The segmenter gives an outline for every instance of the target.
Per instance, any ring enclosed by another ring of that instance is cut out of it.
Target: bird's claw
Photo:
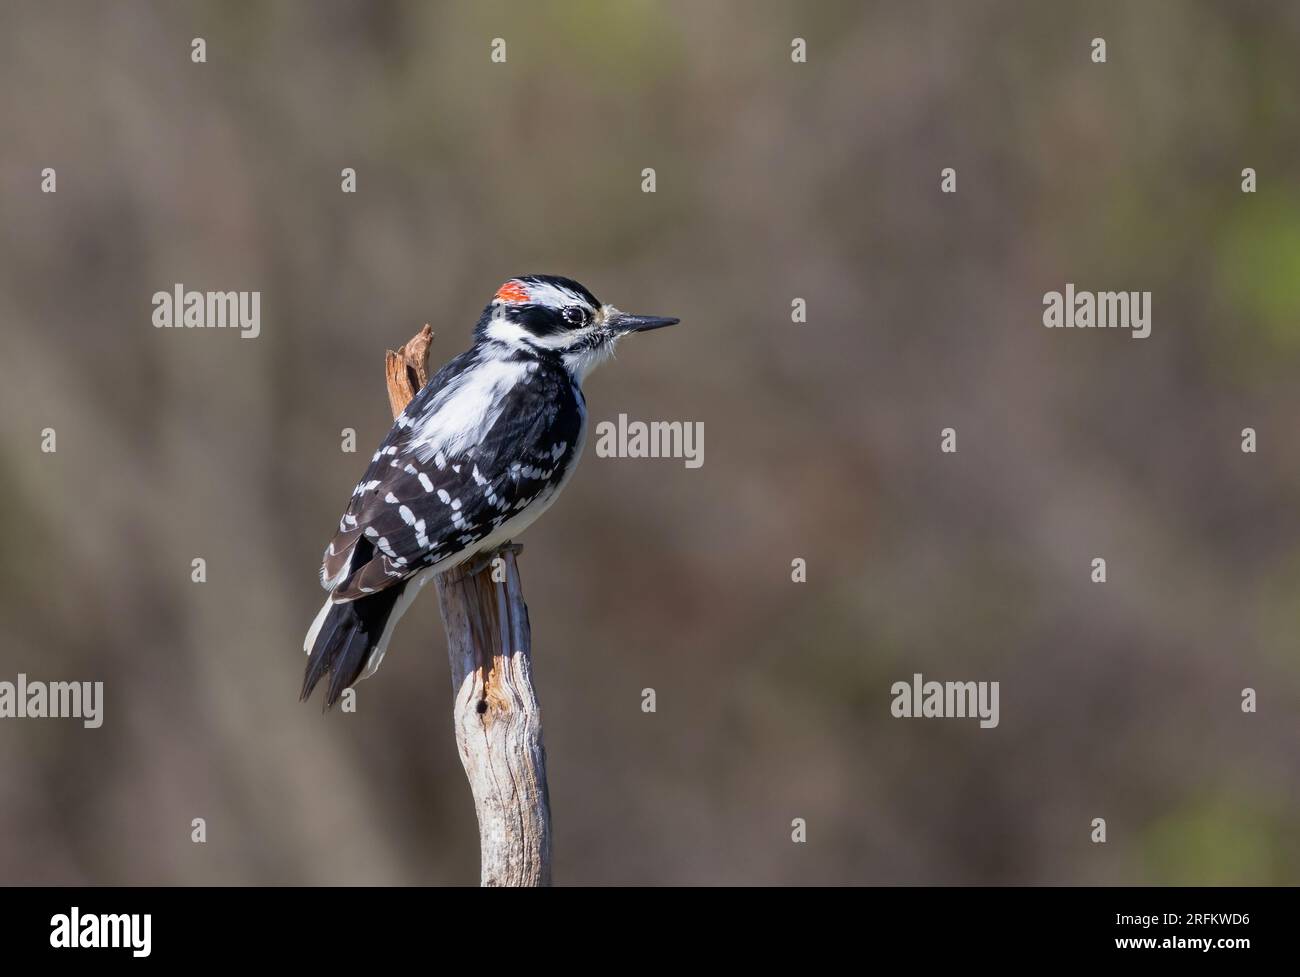
[[[516,555],[522,554],[523,546],[512,541],[508,541],[491,550],[478,554],[469,565],[466,576],[474,576],[489,568],[495,559],[507,552]]]

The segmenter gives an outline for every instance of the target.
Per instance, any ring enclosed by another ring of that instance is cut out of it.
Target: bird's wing
[[[430,383],[394,426],[370,464],[340,522],[339,531],[325,552],[321,573],[322,582],[336,601],[351,600],[386,588],[431,565],[467,550],[551,489],[573,460],[583,433],[580,412],[557,409],[560,379],[539,377],[526,384],[513,384],[493,400],[494,416],[475,444],[440,437],[440,424],[454,419],[439,414],[458,410],[424,395],[435,383]]]

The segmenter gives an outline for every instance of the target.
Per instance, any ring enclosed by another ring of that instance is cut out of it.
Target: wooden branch
[[[427,363],[428,351],[433,341],[433,331],[426,323],[423,329],[397,351],[386,351],[385,371],[391,411],[395,419],[428,380]]]
[[[480,833],[482,886],[531,886],[551,884],[551,844],[550,815],[540,709],[532,684],[530,627],[516,560],[517,549],[504,549],[482,569],[466,564],[434,577],[448,645],[454,694],[453,720],[459,752],[473,793]],[[386,352],[387,391],[395,418],[428,380],[427,357],[433,334],[428,324],[399,350]]]

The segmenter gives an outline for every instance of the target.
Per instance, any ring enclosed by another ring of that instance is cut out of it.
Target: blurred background
[[[682,317],[681,327],[630,340],[585,386],[593,424],[618,417],[704,422],[706,462],[586,458],[563,498],[526,536],[520,564],[531,611],[560,883],[1295,883],[1300,880],[1300,655],[1300,102],[1300,8],[1290,2],[976,3],[51,3],[0,8],[0,534],[0,679],[103,680],[104,726],[54,719],[0,721],[0,881],[59,883],[477,883],[475,814],[452,737],[446,646],[432,590],[416,603],[352,715],[299,703],[303,636],[322,600],[316,567],[358,476],[389,425],[382,357],[429,321],[438,363],[463,349],[481,308],[505,278],[534,271],[574,277],[622,309]],[[1043,329],[1042,294],[1064,286],[1153,292],[1152,336]],[[889,686],[917,672],[929,679],[1000,681],[1000,725],[892,719]],[[262,334],[153,328],[151,295],[180,283],[193,290],[261,290]],[[958,430],[958,453],[939,453],[941,428]],[[943,167],[957,169],[958,193],[938,192]],[[358,193],[339,192],[342,168],[356,168]],[[57,169],[57,194],[40,193],[42,168]],[[1239,450],[1245,426],[1258,430],[1258,454]],[[807,844],[791,843],[791,819],[807,819]],[[1241,193],[1242,168],[1258,171],[1258,193]],[[793,37],[807,39],[808,63],[791,63]],[[1095,556],[1108,560],[1108,583],[1090,582]],[[807,324],[790,322],[793,298],[807,299]],[[1107,819],[1107,844],[1089,842],[1095,817]],[[357,454],[339,450],[344,427],[357,429]],[[207,41],[207,64],[190,62],[193,37]],[[807,559],[807,583],[791,582],[791,559]],[[1090,61],[1095,36],[1107,39],[1107,64]],[[657,193],[641,192],[642,168],[656,168]],[[1241,711],[1244,687],[1257,689],[1259,712]],[[45,427],[57,430],[57,454],[39,450]],[[195,817],[207,820],[207,844],[190,842]],[[494,37],[507,41],[507,63],[489,60]],[[193,558],[207,560],[207,583],[191,582]]]

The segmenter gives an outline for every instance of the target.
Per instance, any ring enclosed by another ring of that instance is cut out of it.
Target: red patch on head
[[[504,302],[515,303],[526,303],[529,299],[529,293],[523,285],[516,281],[510,281],[501,286],[495,294],[495,298]]]

